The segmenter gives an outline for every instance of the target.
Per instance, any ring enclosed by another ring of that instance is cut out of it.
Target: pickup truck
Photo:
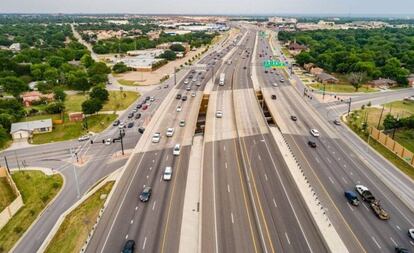
[[[362,185],[356,185],[356,190],[361,196],[363,200],[367,202],[378,218],[382,220],[386,220],[390,219],[390,215],[381,207],[379,200],[377,200],[369,190],[368,188]]]

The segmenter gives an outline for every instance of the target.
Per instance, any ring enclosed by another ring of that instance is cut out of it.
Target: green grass
[[[135,86],[140,85],[137,82],[132,80],[119,79],[117,80],[121,85],[130,86]]]
[[[15,215],[0,231],[0,252],[8,252],[28,228],[46,206],[54,197],[62,186],[63,180],[60,175],[47,176],[39,171],[26,171],[24,172],[15,172],[12,176],[17,186],[21,193],[25,205],[18,211]]]
[[[396,131],[395,136],[395,141],[396,141],[410,151],[414,153],[414,129],[400,129]]]
[[[343,84],[337,83],[339,84],[326,84],[325,86],[325,90],[326,92],[343,93],[352,93],[357,92],[353,86],[348,84]],[[360,88],[359,87],[358,92],[365,92],[363,93],[370,92],[375,92],[376,90],[371,88],[368,86],[364,86]],[[311,87],[318,90],[323,90],[324,86],[323,84],[319,83],[313,83],[309,85]]]
[[[6,177],[0,177],[0,212],[4,210],[16,197],[9,183],[8,182]]]
[[[74,139],[86,134],[86,130],[83,129],[83,122],[70,122],[66,117],[64,124],[54,124],[54,128],[52,132],[47,133],[37,134],[33,136],[33,144],[40,144],[67,140]],[[99,133],[105,129],[117,118],[117,114],[101,114],[97,115],[88,116],[87,121],[89,130],[95,133]],[[57,115],[49,115],[49,119],[52,116],[52,118]],[[59,119],[59,114],[57,116]]]
[[[414,114],[414,101],[395,101],[384,105],[389,111],[390,109],[392,114],[397,115],[401,117],[407,117]]]
[[[109,101],[104,104],[102,111],[113,111],[124,110],[128,108],[131,104],[139,98],[140,94],[136,92],[130,91],[110,91]]]
[[[73,95],[69,95],[66,97],[65,104],[65,111],[68,112],[80,112],[82,111],[81,104],[87,99],[87,95],[83,94],[77,94]]]
[[[109,182],[93,194],[67,216],[45,251],[47,253],[66,253],[79,252],[83,245],[88,235],[96,221],[99,211],[102,207],[106,199],[102,199],[99,197],[103,194],[109,194],[113,186],[114,182]]]

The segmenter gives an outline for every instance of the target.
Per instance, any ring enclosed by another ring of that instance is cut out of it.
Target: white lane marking
[[[153,211],[155,209],[156,201],[154,201],[152,209]]]
[[[315,158],[316,162],[319,163],[321,162],[319,160],[316,156]]]
[[[332,184],[335,184],[333,179],[329,176],[330,177],[328,177]]]
[[[169,157],[169,156],[167,154],[166,159],[167,162]]]
[[[223,150],[226,151],[226,147],[224,146],[223,145]]]
[[[147,175],[146,177],[148,180],[149,176],[149,175]]]
[[[331,162],[331,161],[328,157],[327,160],[330,164]]]
[[[231,213],[231,218],[233,225],[234,223],[234,217],[232,211]]]
[[[155,156],[157,156],[157,152],[156,151]]]
[[[332,151],[332,154],[335,154],[335,151]]]
[[[128,233],[125,237],[125,239],[128,239]]]
[[[347,184],[347,180],[343,177],[342,176],[343,181]]]
[[[225,168],[227,169],[228,168],[227,163],[226,161],[225,163]]]
[[[350,211],[354,211],[354,210],[351,205],[347,202],[348,207],[352,210]]]
[[[398,245],[395,240],[391,237],[390,236],[390,240],[393,242],[394,246],[398,246]]]
[[[339,162],[341,160],[339,156],[338,159]]]
[[[268,178],[266,173],[263,175],[265,176],[265,180],[268,181]]]
[[[396,228],[401,231],[401,228],[397,225],[396,224]]]
[[[381,249],[381,247],[375,238],[373,236],[371,237],[372,239],[379,249]]]
[[[261,156],[259,154],[258,156],[259,160],[261,160]]]
[[[130,222],[130,224],[133,224],[134,220],[133,222],[133,218]]]
[[[155,160],[152,160],[153,163],[155,163]]]
[[[136,205],[135,210],[138,210],[138,206],[137,207]]]
[[[369,208],[364,204],[363,205],[369,212]]]
[[[344,168],[348,167],[346,166],[348,165],[344,164]],[[351,174],[352,176],[352,173]]]
[[[273,199],[273,203],[277,209],[277,207],[278,207],[274,198]]]
[[[145,236],[144,241],[142,248],[144,250],[146,245],[147,237],[146,238]]]
[[[230,187],[228,183],[227,185],[227,190],[229,194],[230,192]]]
[[[410,241],[410,244],[414,246],[414,242],[412,241]]]
[[[285,231],[285,235],[288,243],[291,244],[288,236],[286,232]]]
[[[159,182],[160,181],[161,182],[163,177],[161,174]]]
[[[149,169],[151,172],[152,168],[152,167],[150,167]]]

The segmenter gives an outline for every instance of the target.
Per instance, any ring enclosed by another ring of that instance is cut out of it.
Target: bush
[[[22,227],[18,226],[17,225],[14,229],[14,231],[16,234],[20,234],[22,231],[23,230]]]
[[[123,73],[129,71],[130,71],[133,69],[127,66],[122,62],[118,62],[120,63],[116,63],[112,68],[113,72],[118,73]]]
[[[57,114],[62,112],[65,108],[64,103],[62,102],[53,102],[49,104],[48,104],[45,110],[47,113],[52,114]]]

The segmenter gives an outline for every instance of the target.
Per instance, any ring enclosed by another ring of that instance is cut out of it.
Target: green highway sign
[[[267,60],[263,62],[263,66],[266,68],[282,68],[288,66],[283,62],[275,60]]]

